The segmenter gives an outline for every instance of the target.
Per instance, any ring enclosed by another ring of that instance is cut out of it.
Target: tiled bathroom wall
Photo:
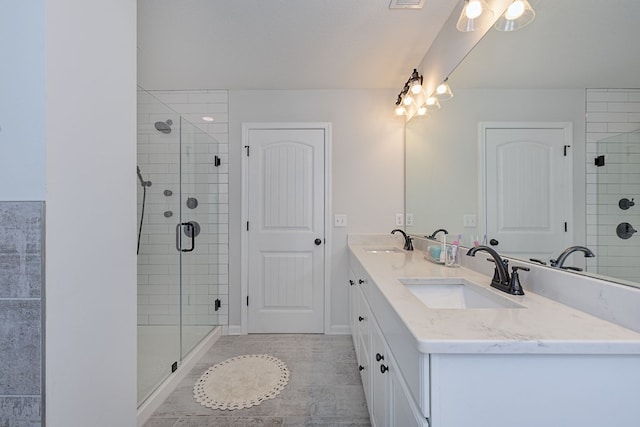
[[[184,324],[193,325],[227,324],[228,320],[228,93],[222,90],[191,90],[187,91],[152,91],[139,93],[138,142],[138,164],[144,179],[153,182],[148,189],[138,265],[139,282],[138,325],[176,325],[179,314],[178,283],[180,270],[179,253],[175,248],[176,228],[182,211],[183,221],[196,221],[202,228],[196,239],[196,250],[183,254],[182,272],[183,282],[182,303]],[[172,121],[170,134],[156,130],[155,122]],[[215,299],[220,299],[222,306],[215,312]],[[190,246],[189,238],[183,235],[184,247]],[[182,174],[183,192],[181,198],[179,180]],[[139,204],[142,197],[142,188],[138,184]],[[215,167],[215,155],[220,159],[220,165]],[[211,117],[213,121],[205,121],[202,117]],[[193,199],[191,204],[185,203],[189,199]]]
[[[620,239],[616,233],[617,224],[627,222],[640,231],[640,139],[631,137],[614,138],[619,135],[640,129],[640,89],[586,89],[586,189],[587,193],[586,202],[587,245],[595,250],[596,258],[587,259],[587,269],[592,272],[629,280],[636,282],[640,282],[640,266],[637,261],[640,256],[640,234],[636,234],[628,239]],[[624,198],[635,199],[636,206],[624,210],[619,207],[619,201]],[[597,167],[593,160],[600,155],[605,155],[605,167]]]
[[[43,311],[44,305],[43,244],[44,204],[40,202],[0,202],[0,362],[0,427],[8,426],[33,427],[42,425],[44,404],[43,399]]]

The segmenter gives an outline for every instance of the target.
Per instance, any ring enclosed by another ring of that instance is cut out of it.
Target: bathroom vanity
[[[512,296],[490,287],[491,277],[466,268],[450,268],[424,260],[425,252],[403,250],[387,243],[350,240],[350,324],[369,411],[374,426],[428,426],[432,427],[507,426],[640,426],[640,333],[631,330],[529,291],[525,275],[522,279],[526,295]]]

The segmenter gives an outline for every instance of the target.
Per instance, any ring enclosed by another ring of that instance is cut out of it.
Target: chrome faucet
[[[529,268],[517,266],[512,267],[513,273],[510,277],[508,270],[508,260],[503,260],[495,250],[489,247],[480,245],[472,248],[467,253],[468,256],[475,256],[476,253],[480,251],[485,251],[491,255],[495,264],[495,269],[494,276],[492,279],[491,286],[504,292],[514,295],[524,295],[524,292],[520,283],[517,271],[520,270],[529,271]]]
[[[594,253],[588,248],[583,246],[572,246],[567,248],[560,254],[556,260],[549,260],[552,267],[561,269],[566,268],[571,268],[569,267],[564,267],[563,265],[565,261],[568,256],[575,252],[583,252],[585,257],[595,257]]]
[[[391,234],[395,234],[396,232],[400,232],[403,236],[405,241],[403,250],[412,251],[414,250],[412,242],[412,238],[406,234],[403,230],[399,229],[395,229],[391,231]]]
[[[436,240],[436,235],[440,232],[444,232],[442,233],[446,235],[449,234],[447,230],[442,228],[436,230],[429,236],[425,236],[428,238]]]

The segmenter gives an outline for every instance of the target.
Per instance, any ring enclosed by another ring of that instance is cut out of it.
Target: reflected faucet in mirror
[[[569,269],[576,270],[576,267],[564,267],[564,262],[568,256],[575,252],[583,252],[585,257],[592,258],[590,257],[595,257],[594,253],[588,248],[583,246],[570,246],[561,253],[556,260],[550,260],[550,265],[555,268],[562,269]],[[577,269],[577,271],[581,271],[581,269]]]
[[[449,234],[447,230],[443,228],[442,228],[435,230],[430,236],[426,236],[426,237],[437,241],[436,236],[439,232],[441,232],[446,235]]]
[[[395,229],[391,231],[391,234],[396,234],[394,233],[399,232],[403,235],[404,239],[404,245],[403,249],[408,251],[412,251],[414,250],[412,242],[412,238],[406,234],[403,230],[399,229]]]

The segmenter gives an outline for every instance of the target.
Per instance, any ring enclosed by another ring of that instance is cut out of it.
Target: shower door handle
[[[189,222],[185,222],[177,224],[176,229],[176,249],[181,252],[192,252],[195,248],[195,230],[193,224]],[[190,233],[186,233],[191,237],[191,247],[187,249],[183,249],[181,246],[181,234],[182,226],[186,226],[186,227],[190,228]]]

